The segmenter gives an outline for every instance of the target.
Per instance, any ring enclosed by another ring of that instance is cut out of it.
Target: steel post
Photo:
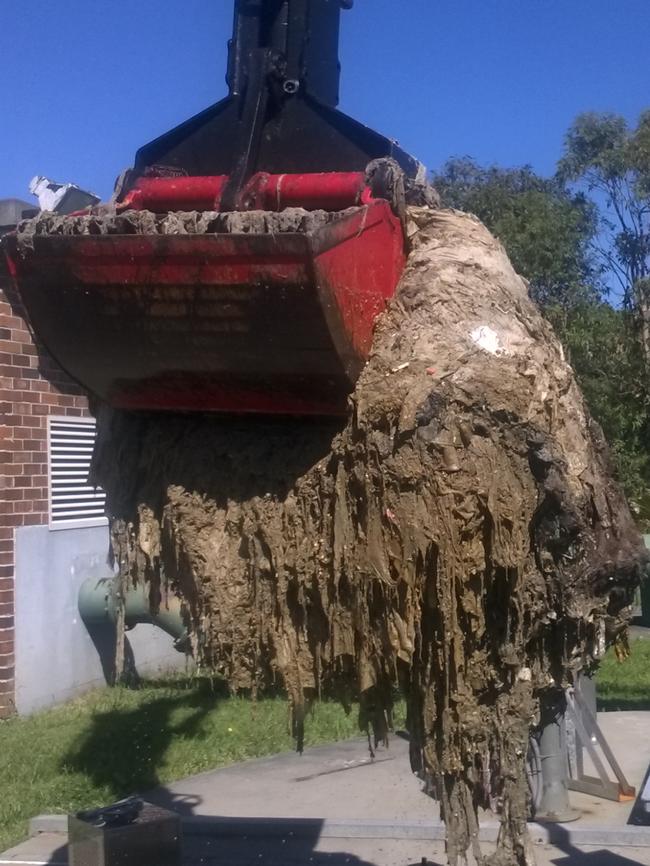
[[[541,803],[534,819],[541,822],[565,823],[578,819],[581,814],[572,808],[569,801],[567,743],[565,715],[566,701],[563,692],[558,690],[542,698],[542,721],[539,739],[543,789]]]

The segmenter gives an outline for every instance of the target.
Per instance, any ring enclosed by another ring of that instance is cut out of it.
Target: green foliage
[[[558,166],[558,177],[563,181],[577,181],[585,179],[590,189],[602,188],[606,189],[605,185],[626,175],[628,164],[628,143],[629,133],[627,124],[624,118],[611,114],[584,113],[579,116],[569,130],[565,138],[565,153]]]
[[[289,731],[287,701],[277,698],[250,700],[228,696],[226,690],[205,680],[147,682],[140,690],[121,688],[97,690],[67,705],[29,717],[0,722],[0,852],[25,837],[27,820],[38,813],[68,813],[112,802],[119,798],[229,763],[294,749],[294,744]],[[316,703],[306,725],[307,746],[352,737],[359,732],[356,712],[346,714],[339,704],[324,701]]]
[[[644,379],[644,366],[639,344],[631,337],[630,313],[601,302],[578,305],[562,321],[562,338],[592,413],[601,425],[613,451],[618,472],[636,514],[643,523],[650,522],[650,452],[647,447],[650,440],[650,401]],[[554,317],[552,309],[549,313],[552,321]]]
[[[650,257],[650,111],[640,116],[636,129],[631,129],[625,119],[617,115],[588,113],[579,116],[567,133],[564,154],[558,165],[557,179],[568,189],[585,190],[598,201],[600,213],[599,230],[594,239],[594,247],[613,281],[617,281],[621,289],[623,305],[632,312],[645,362],[646,381],[650,389]]]
[[[594,209],[583,196],[567,193],[556,181],[540,178],[529,167],[510,169],[494,167],[482,168],[469,158],[450,160],[433,179],[445,205],[476,214],[505,246],[516,270],[529,281],[532,296],[544,306],[551,305],[565,309],[585,300],[596,299],[599,293],[598,276],[590,255],[590,243],[595,230],[596,216]]]
[[[619,661],[613,648],[608,651],[596,674],[599,710],[650,710],[650,640],[644,638],[635,641],[630,645],[631,655],[623,661]]]

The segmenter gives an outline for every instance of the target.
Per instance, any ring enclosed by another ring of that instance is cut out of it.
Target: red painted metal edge
[[[33,248],[18,251],[16,237],[10,239],[10,266],[35,329],[50,353],[71,376],[112,406],[137,410],[200,411],[271,414],[334,415],[345,413],[347,399],[371,347],[374,323],[394,292],[405,263],[402,226],[386,201],[377,200],[306,234],[260,234],[35,236]],[[262,195],[277,195],[278,185],[267,187]],[[347,194],[352,192],[356,179],[347,177]],[[279,182],[280,192],[293,190]]]
[[[254,175],[239,194],[237,206],[241,210],[264,210],[278,212],[287,208],[300,207],[311,210],[339,211],[372,201],[372,195],[366,186],[364,173],[357,172],[341,173],[318,173],[295,175],[274,175],[261,172]],[[156,213],[197,210],[201,211],[220,210],[220,199],[229,179],[225,176],[201,177],[141,178],[118,206],[119,210],[149,210]]]

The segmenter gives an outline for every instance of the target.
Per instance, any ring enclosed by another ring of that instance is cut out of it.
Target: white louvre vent
[[[91,418],[63,418],[49,417],[48,422],[49,507],[49,525],[51,529],[59,529],[101,525],[106,523],[104,508],[106,494],[100,489],[89,485],[88,476],[95,438],[95,420]]]

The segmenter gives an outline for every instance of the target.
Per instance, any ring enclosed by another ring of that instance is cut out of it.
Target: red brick
[[[13,427],[20,426],[22,417],[20,412],[16,410],[15,404],[9,404],[10,408],[6,409],[0,409],[0,416],[3,425],[7,425]]]
[[[13,678],[4,680],[0,679],[0,695],[5,696],[9,695],[13,695],[14,691],[14,683]]]
[[[13,616],[14,610],[14,605],[13,600],[9,601],[0,601],[0,623],[3,617]]]
[[[36,525],[40,525],[46,522],[47,514],[46,512],[34,512],[21,515],[23,519],[23,525],[26,526]]]
[[[0,566],[0,586],[4,580],[10,580],[13,584],[13,567],[7,566]]]
[[[0,339],[0,352],[16,353],[20,353],[24,347],[21,343],[7,339]]]
[[[14,640],[0,640],[0,656],[5,656],[13,654],[15,646]]]
[[[1,521],[5,526],[18,527],[23,526],[24,522],[23,515],[19,514],[11,513],[7,513],[2,516]]]
[[[2,501],[7,502],[19,500],[23,499],[23,490],[19,488],[6,489],[2,495]]]
[[[5,629],[13,629],[14,625],[14,620],[13,613],[10,615],[0,615],[0,630]]]
[[[10,475],[16,475],[21,473],[12,472],[11,470],[18,462],[16,459],[16,454],[15,450],[8,451],[5,444],[2,451],[0,451],[0,464],[2,464],[2,471]]]
[[[10,357],[10,364],[15,367],[21,368],[30,366],[30,358],[24,355],[20,354],[12,354]]]

